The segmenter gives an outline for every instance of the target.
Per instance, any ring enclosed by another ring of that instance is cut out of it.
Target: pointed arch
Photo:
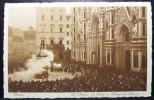
[[[129,41],[130,39],[129,29],[128,29],[126,25],[122,24],[124,25],[121,25],[120,29],[119,33],[120,31],[119,36],[119,40],[124,41]]]

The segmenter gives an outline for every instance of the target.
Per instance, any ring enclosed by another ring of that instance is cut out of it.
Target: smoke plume
[[[41,53],[47,55],[47,57],[42,57],[39,59],[35,56],[37,55],[32,55],[32,58],[29,59],[26,64],[27,70],[22,71],[13,73],[14,74],[9,75],[9,76],[11,79],[20,80],[33,79],[36,74],[40,74],[42,71],[46,70],[45,67],[48,67],[48,69],[51,65],[51,63],[54,59],[54,55],[52,51],[49,51],[45,49],[45,50],[40,51],[43,52]]]

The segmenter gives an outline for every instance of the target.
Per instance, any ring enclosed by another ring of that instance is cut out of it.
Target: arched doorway
[[[131,57],[130,52],[130,44],[131,46],[130,41],[130,35],[129,30],[127,26],[123,24],[120,28],[119,31],[119,36],[116,43],[116,67],[121,70],[124,70],[129,71],[131,64],[130,64],[131,62],[130,57],[131,59],[130,55]]]
[[[95,57],[91,60],[93,60],[95,61],[92,61],[94,65],[95,64],[99,64],[100,62],[100,55],[99,57],[100,53],[99,54],[100,50],[98,49],[100,49],[99,44],[99,21],[98,17],[95,16],[93,19],[92,24],[92,31],[91,35],[92,39],[92,46],[91,51],[92,49],[94,53],[95,51],[95,55],[90,55]]]
[[[129,32],[128,28],[124,25],[122,25],[120,29],[119,39],[124,42],[125,41],[129,41]]]

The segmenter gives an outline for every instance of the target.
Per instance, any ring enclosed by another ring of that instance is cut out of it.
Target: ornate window
[[[69,24],[67,24],[67,28],[69,28]]]
[[[60,32],[62,32],[63,31],[61,26],[60,28]]]
[[[74,17],[74,24],[75,22],[75,15]]]
[[[62,16],[60,16],[60,21],[62,21]]]
[[[114,29],[111,28],[111,31],[112,39],[114,39]]]
[[[53,21],[53,16],[51,16],[51,21]]]
[[[69,45],[69,41],[67,41],[67,45]]]
[[[110,63],[110,53],[107,53],[107,63]]]
[[[86,30],[86,23],[84,23],[84,30]]]
[[[74,38],[74,43],[76,39],[75,40],[75,35]]]
[[[86,51],[85,50],[83,51],[84,55],[83,58],[86,59]]]
[[[142,23],[142,36],[145,36],[147,31],[146,27],[146,23]]]
[[[54,45],[54,40],[52,38],[50,41],[51,46],[53,43]]]
[[[75,50],[74,49],[74,59],[76,54]]]
[[[84,20],[86,17],[86,12],[84,10]]]
[[[74,34],[75,32],[75,26],[74,28]]]
[[[67,36],[69,36],[69,32],[67,32]]]
[[[111,24],[115,24],[115,17],[113,13],[111,15]]]
[[[146,17],[146,7],[142,7],[142,17]]]
[[[51,26],[50,31],[51,32],[53,32],[53,28]]]
[[[60,40],[59,43],[59,45],[62,45],[62,40]]]
[[[86,41],[86,34],[84,34],[84,41]]]

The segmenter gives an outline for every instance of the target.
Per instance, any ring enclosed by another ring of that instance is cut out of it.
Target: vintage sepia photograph
[[[149,40],[152,38],[151,25],[151,7],[150,3],[132,3],[127,2],[123,3],[111,3],[105,4],[91,3],[87,4],[81,3],[78,4],[74,3],[61,3],[53,4],[55,3],[39,4],[5,4],[5,31],[4,42],[5,46],[4,51],[5,54],[4,59],[4,78],[5,88],[4,89],[6,97],[26,97],[30,96],[38,97],[45,97],[45,95],[41,96],[41,94],[45,94],[49,97],[65,97],[69,96],[76,97],[74,96],[82,97],[93,96],[106,97],[131,96],[149,96],[151,93],[151,78],[152,68],[150,55],[151,48]],[[89,96],[88,93],[92,93]],[[77,94],[82,93],[84,94]]]

